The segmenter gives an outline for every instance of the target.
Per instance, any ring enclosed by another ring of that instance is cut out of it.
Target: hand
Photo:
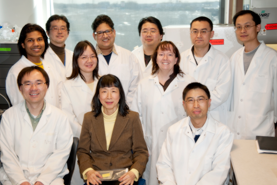
[[[90,185],[90,183],[93,185],[97,185],[102,184],[102,183],[99,178],[102,178],[101,174],[98,172],[94,170],[90,170],[86,173],[87,179],[87,185]]]
[[[122,182],[118,185],[122,185],[124,184],[129,185],[133,185],[135,177],[135,174],[131,171],[128,172],[121,176],[118,180],[118,181]]]
[[[33,185],[43,185],[43,183],[42,183],[39,181],[38,181]]]
[[[21,185],[32,185],[28,182],[26,181],[20,184]]]

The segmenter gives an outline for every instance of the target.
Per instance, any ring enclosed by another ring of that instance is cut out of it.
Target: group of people
[[[96,48],[87,40],[79,41],[72,52],[65,48],[65,43],[70,31],[70,24],[65,16],[54,15],[49,18],[46,24],[46,32],[37,24],[26,24],[22,29],[18,42],[19,53],[23,56],[10,69],[6,79],[6,91],[13,106],[3,114],[0,126],[0,140],[1,160],[3,167],[0,171],[0,180],[3,185],[62,185],[64,175],[68,173],[66,163],[74,136],[80,139],[77,153],[78,165],[76,164],[71,184],[75,185],[84,183],[96,185],[100,184],[109,185],[137,184],[141,177],[146,180],[146,185],[215,184],[227,184],[230,165],[230,153],[234,139],[254,139],[257,135],[274,136],[277,119],[277,52],[260,43],[257,36],[261,28],[261,20],[259,15],[249,10],[244,10],[237,13],[233,19],[237,39],[245,45],[235,53],[230,59],[223,53],[214,48],[209,42],[214,34],[212,20],[203,16],[195,18],[190,25],[192,48],[180,54],[174,43],[170,41],[162,41],[164,33],[160,21],[154,17],[145,17],[139,22],[138,31],[142,45],[131,52],[115,44],[116,31],[112,19],[106,15],[98,15],[92,23],[93,37],[97,43]],[[100,171],[127,168],[127,172],[114,181],[104,181]]]

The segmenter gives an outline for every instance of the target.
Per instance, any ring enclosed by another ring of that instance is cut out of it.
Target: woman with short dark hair
[[[93,110],[85,114],[77,154],[80,171],[86,181],[87,179],[87,184],[119,185],[123,184],[130,185],[137,184],[137,181],[144,171],[148,158],[148,153],[138,113],[129,110],[125,97],[123,88],[119,79],[113,75],[109,74],[101,77],[98,82],[92,103],[93,105]],[[102,177],[98,171],[101,170],[106,170],[121,169],[126,167],[130,170],[115,181],[101,181]]]

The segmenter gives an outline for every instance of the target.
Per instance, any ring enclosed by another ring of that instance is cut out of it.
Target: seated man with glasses
[[[61,81],[65,81],[67,76],[68,77],[71,75],[72,71],[72,62],[73,52],[65,48],[65,44],[67,37],[68,39],[70,28],[70,24],[68,20],[65,16],[61,15],[53,15],[47,20],[46,25],[46,30],[48,37],[49,35],[50,43],[45,54],[45,60],[50,63],[54,66],[55,73],[55,77],[60,79]]]
[[[12,104],[15,105],[19,103],[24,100],[24,99],[18,88],[17,83],[17,77],[20,71],[24,68],[30,66],[38,66],[46,71],[48,75],[51,80],[51,83],[46,94],[45,98],[47,102],[53,105],[58,107],[59,103],[58,94],[59,92],[57,87],[60,82],[60,79],[56,77],[55,67],[50,62],[46,61],[45,56],[46,49],[48,48],[47,36],[43,28],[38,25],[28,23],[22,28],[17,45],[19,50],[19,52],[22,56],[10,69],[6,78],[6,83],[5,85],[7,94]]]
[[[127,98],[127,104],[130,106],[136,89],[141,77],[141,72],[136,56],[128,50],[116,45],[115,43],[116,32],[114,28],[114,24],[110,17],[106,15],[98,15],[92,24],[93,36],[97,43],[96,50],[98,56],[99,62],[99,75],[101,76],[107,74],[112,74],[118,77],[122,84],[124,91],[125,95]]]
[[[68,172],[66,163],[72,146],[73,137],[69,121],[62,111],[49,103],[44,99],[50,83],[47,73],[41,68],[37,66],[31,66],[21,70],[17,79],[17,85],[25,100],[5,111],[2,117],[0,128],[1,158],[3,165],[3,169],[0,173],[6,173],[6,175],[1,174],[1,184],[6,185],[64,185],[63,178]]]
[[[231,118],[228,124],[231,131],[235,133],[235,139],[241,139],[252,140],[256,139],[256,136],[275,136],[275,130],[274,125],[277,121],[277,52],[263,43],[260,43],[258,39],[258,35],[261,29],[261,17],[256,13],[250,10],[242,10],[233,17],[233,21],[235,28],[235,32],[238,40],[242,42],[244,46],[234,53],[231,58],[231,63],[233,75],[233,89],[231,106]]]
[[[233,142],[233,135],[228,128],[228,127],[216,120],[208,114],[208,110],[211,104],[210,93],[207,87],[197,82],[195,82],[188,85],[183,92],[183,106],[188,116],[168,128],[166,139],[163,144],[161,152],[156,167],[157,165],[158,180],[164,185],[185,185],[205,184],[222,185],[227,178],[227,175],[230,168],[230,153]]]
[[[226,125],[227,119],[227,110],[229,110],[229,105],[227,101],[231,90],[231,68],[229,62],[229,58],[224,54],[216,49],[210,44],[210,40],[214,34],[212,21],[208,18],[203,16],[193,19],[190,25],[190,35],[191,41],[193,45],[191,49],[186,50],[185,52],[181,53],[181,61],[180,66],[184,73],[192,76],[197,81],[207,86],[211,94],[212,104],[211,102],[210,113],[215,119]]]

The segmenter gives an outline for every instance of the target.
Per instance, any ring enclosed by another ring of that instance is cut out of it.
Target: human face
[[[192,121],[201,121],[205,122],[207,117],[207,113],[210,106],[211,100],[212,99],[208,99],[208,97],[205,92],[205,91],[199,88],[195,89],[193,89],[187,92],[187,94],[185,98],[185,101],[183,101],[183,106],[188,116],[189,116]],[[200,98],[204,98],[205,99],[204,101],[200,103],[197,101],[196,100]],[[193,100],[191,99],[195,100],[194,103],[191,104],[187,101],[189,100]],[[207,99],[209,100],[206,100]]]
[[[168,47],[168,50],[164,50],[164,51],[159,48],[157,54],[157,64],[159,67],[159,71],[166,71],[170,73],[171,75],[174,71],[174,66],[177,62],[178,58],[176,57],[174,51],[173,53],[173,48],[170,44]]]
[[[118,88],[113,86],[112,87],[108,87],[100,88],[99,93],[99,99],[104,109],[104,112],[109,115],[113,114],[116,110],[118,106],[118,103],[120,99],[120,93]]]
[[[158,27],[154,24],[149,22],[147,22],[143,24],[141,29],[140,36],[141,41],[144,47],[152,47],[156,48],[156,47],[161,41],[163,37],[163,35],[160,35]]]
[[[42,104],[43,104],[45,95],[48,89],[45,79],[40,71],[36,70],[34,70],[29,73],[30,74],[25,74],[24,78],[23,76],[21,83],[24,84],[20,86],[20,90],[23,96],[27,103],[27,105]]]
[[[102,31],[112,30],[111,32],[110,34],[105,33],[101,34],[97,34],[93,33],[93,36],[96,41],[98,46],[101,50],[102,52],[106,50],[111,51],[112,51],[112,49],[114,44],[116,33],[114,29],[113,31],[112,29],[108,24],[104,23],[101,23],[97,28],[95,32],[104,32]],[[108,52],[107,54],[109,54]]]
[[[240,16],[239,16],[236,21],[236,27],[239,28],[243,28],[241,29],[236,29],[236,35],[239,40],[245,44],[247,43],[256,42],[258,41],[257,36],[257,32],[259,32],[261,28],[261,25],[255,25],[255,22],[254,22],[251,14],[245,14]],[[245,26],[249,28],[247,29],[245,29]]]
[[[31,61],[35,61],[40,58],[42,54],[45,50],[45,43],[42,34],[38,31],[34,31],[26,34],[26,38],[24,42],[25,43],[21,43],[22,47],[25,49],[27,54],[27,58]]]
[[[65,21],[61,20],[55,20],[50,23],[50,31],[48,32],[47,33],[50,39],[50,42],[56,46],[61,47],[63,47],[65,44],[65,42],[69,35],[69,31],[67,29],[67,25]]]
[[[190,31],[191,31],[190,35],[192,43],[193,43],[194,47],[199,48],[208,48],[209,46],[209,42],[212,37],[213,37],[214,33],[214,31],[211,31],[211,29],[210,24],[206,21],[196,21],[192,23]],[[201,33],[201,31],[203,32],[207,32],[205,33]],[[195,32],[197,33],[194,33]]]
[[[84,75],[89,73],[91,74],[97,65],[97,60],[96,55],[93,51],[90,46],[87,46],[87,47],[83,53],[83,54],[79,56],[77,61],[78,63],[79,69],[80,67],[80,72]]]

